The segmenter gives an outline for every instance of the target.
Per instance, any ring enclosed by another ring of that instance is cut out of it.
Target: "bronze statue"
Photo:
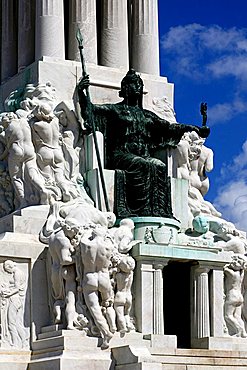
[[[202,116],[202,126],[206,126],[207,120],[207,103],[202,102],[200,107],[200,111]]]
[[[205,126],[200,128],[196,126],[179,124],[171,124],[154,113],[142,108],[143,88],[142,78],[131,68],[121,82],[121,90],[118,95],[124,99],[120,103],[96,105],[92,104],[86,94],[89,84],[89,76],[83,76],[78,85],[78,91],[81,113],[89,132],[91,131],[91,125],[89,121],[89,115],[93,117],[95,128],[103,133],[105,138],[106,168],[116,170],[116,194],[115,211],[118,217],[143,216],[172,217],[170,186],[170,180],[167,175],[167,167],[165,163],[154,157],[155,150],[162,148],[175,147],[185,132],[190,131],[196,131],[201,137],[207,137],[209,133],[209,128]]]

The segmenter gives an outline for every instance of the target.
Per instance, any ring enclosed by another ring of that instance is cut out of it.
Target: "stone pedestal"
[[[245,338],[241,338],[226,336],[222,336],[220,337],[209,337],[194,339],[192,340],[192,344],[193,348],[202,349],[212,350],[233,351],[244,351],[246,352],[247,339]]]
[[[56,58],[48,57],[44,57],[39,61],[34,63],[22,72],[12,78],[12,79],[1,85],[0,90],[0,109],[4,111],[3,103],[7,96],[18,87],[23,89],[29,83],[37,84],[50,82],[55,89],[58,97],[58,102],[63,101],[69,102],[70,106],[73,103],[75,95],[75,88],[82,74],[80,62],[70,61],[63,61]],[[99,66],[88,64],[86,68],[91,80],[90,93],[92,102],[96,104],[109,103],[116,103],[121,100],[118,95],[120,88],[120,83],[126,72],[126,68],[122,69]],[[167,82],[167,78],[147,75],[142,75],[145,89],[143,103],[145,109],[153,110],[153,97],[161,97],[165,94],[172,103],[173,100],[173,84]]]
[[[180,222],[174,219],[171,219],[159,217],[131,217],[135,224],[135,229],[134,231],[135,235],[135,239],[145,241],[145,243],[153,243],[167,245],[170,243],[174,243],[177,239],[177,234],[180,226]]]

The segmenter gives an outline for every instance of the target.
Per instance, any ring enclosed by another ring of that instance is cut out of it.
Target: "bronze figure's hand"
[[[82,77],[79,82],[77,86],[79,91],[87,90],[90,84],[89,75],[86,75]]]
[[[199,135],[203,138],[207,138],[209,136],[210,132],[210,128],[207,126],[204,126],[200,127],[199,131]]]

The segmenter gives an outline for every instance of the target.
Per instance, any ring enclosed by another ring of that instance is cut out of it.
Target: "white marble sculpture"
[[[114,300],[114,308],[116,312],[117,326],[121,334],[123,334],[127,332],[135,329],[130,317],[130,312],[132,305],[132,299],[131,288],[133,280],[133,271],[135,267],[135,260],[130,256],[119,254],[114,258],[113,265],[116,268],[113,274],[116,287],[116,292]]]
[[[224,312],[224,316],[229,335],[239,337],[247,337],[244,322],[242,318],[242,308],[244,301],[242,289],[242,285],[244,277],[244,273],[247,267],[247,260],[244,256],[240,255],[236,255],[232,257],[232,262],[224,267],[225,281],[225,295]]]
[[[15,114],[11,112],[2,117],[1,123],[4,129],[5,149],[1,155],[0,160],[7,158],[8,165],[8,169],[16,195],[16,199],[15,199],[17,208],[24,208],[27,204],[27,197],[26,195],[28,192],[30,197],[35,197],[35,193],[27,187],[34,188],[38,193],[38,201],[41,204],[48,204],[48,193],[44,185],[45,185],[44,180],[40,174],[37,167],[35,151],[32,141],[31,130],[27,120],[24,118],[18,118]]]
[[[102,349],[108,348],[110,340],[117,329],[123,334],[134,329],[130,315],[132,298],[131,289],[135,260],[127,254],[135,243],[133,234],[134,224],[131,219],[123,219],[119,227],[113,227],[116,219],[114,214],[110,212],[100,212],[90,202],[73,200],[66,203],[56,202],[51,206],[50,214],[42,231],[41,240],[49,244],[50,266],[50,280],[51,302],[54,315],[54,323],[63,323],[62,312],[64,311],[66,320],[65,324],[67,329],[80,329],[91,335],[101,335],[103,339]]]
[[[27,278],[14,261],[10,260],[5,260],[2,266],[0,290],[0,304],[1,326],[1,346],[7,348],[11,347],[16,348],[27,348],[29,344],[29,334],[28,329],[24,327],[24,309],[26,290]]]
[[[247,250],[247,241],[245,233],[239,230],[230,222],[223,219],[205,215],[201,215],[195,217],[192,222],[193,230],[200,234],[213,239],[214,245],[226,251],[230,251],[234,253],[244,255]]]
[[[206,201],[204,197],[208,191],[209,187],[209,180],[206,173],[212,171],[213,167],[213,151],[204,145],[205,139],[199,137],[196,132],[192,131],[192,132],[184,134],[177,147],[172,150],[173,160],[173,165],[177,178],[187,179],[189,183],[188,196],[189,216],[191,223],[194,216],[202,214],[207,215],[211,215],[219,218],[221,215],[210,202]]]
[[[6,107],[16,112],[3,112],[0,117],[0,157],[3,175],[6,171],[6,176],[2,176],[0,186],[1,208],[1,216],[5,215],[16,209],[20,209],[30,205],[43,204],[49,204],[56,200],[68,201],[72,199],[83,199],[88,198],[84,186],[84,180],[80,172],[82,159],[81,154],[83,144],[79,134],[79,123],[74,113],[65,102],[58,103],[55,90],[49,82],[48,83],[35,85],[29,83],[22,92],[18,91],[11,93],[5,103]],[[11,186],[14,190],[14,199],[11,199],[12,188],[9,190],[8,175],[11,180]]]

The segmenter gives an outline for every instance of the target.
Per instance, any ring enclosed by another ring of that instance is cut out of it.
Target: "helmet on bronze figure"
[[[138,98],[139,106],[143,106],[142,105],[143,85],[144,86],[142,78],[136,73],[134,69],[130,69],[122,80],[121,83],[121,89],[119,92],[119,96],[124,98],[128,103],[128,98],[135,96]]]

